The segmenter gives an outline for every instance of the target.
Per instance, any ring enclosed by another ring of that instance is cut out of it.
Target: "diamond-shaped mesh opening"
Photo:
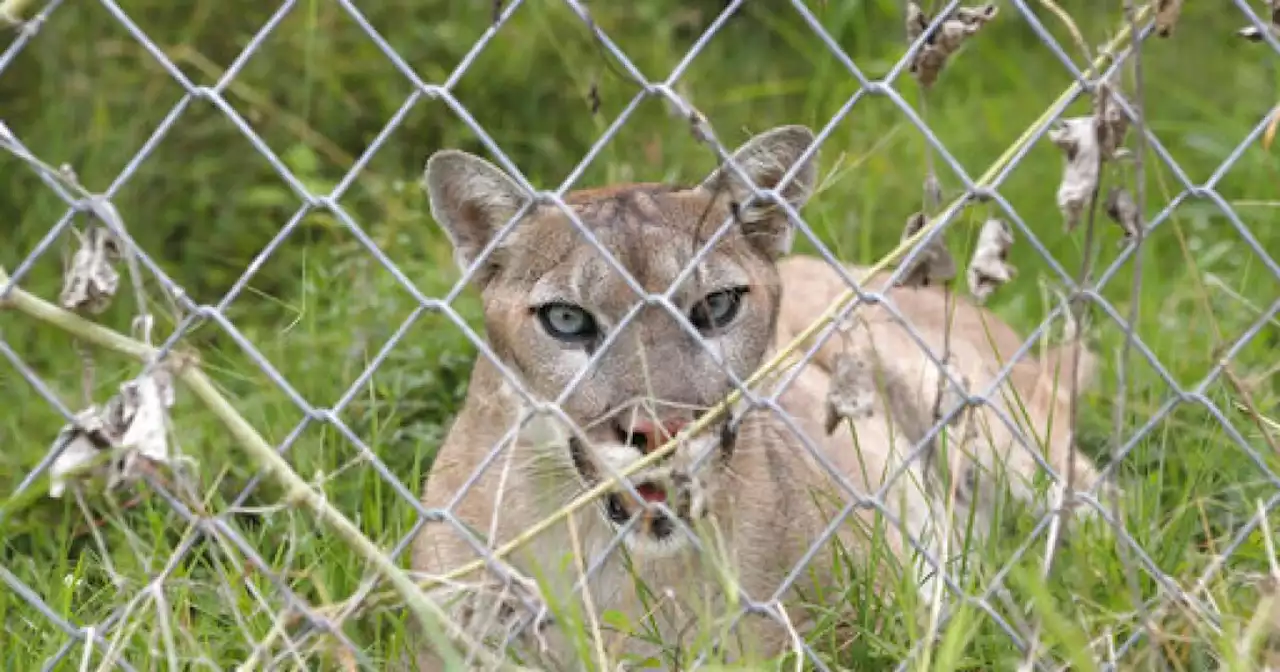
[[[455,83],[457,78],[476,67],[473,59],[482,54],[495,39],[495,31],[500,31],[499,42],[527,39],[520,31],[502,27],[513,23],[529,11],[519,9],[524,3],[496,2],[457,7],[436,3],[424,3],[420,5],[369,7],[344,0],[323,11],[343,11],[358,25],[369,46],[375,48],[410,80],[433,84],[448,85]]]
[[[1216,364],[1234,341],[1274,310],[1273,304],[1280,281],[1268,267],[1275,263],[1257,243],[1254,218],[1242,218],[1216,198],[1188,198],[1169,211],[1147,236],[1142,260],[1135,262],[1131,249],[1118,239],[1114,251],[1103,250],[1106,283],[1103,293],[1111,305],[1106,312],[1128,322],[1136,316],[1134,358],[1156,359],[1160,376],[1170,376],[1179,387],[1191,388]],[[1150,265],[1153,260],[1170,260],[1162,279],[1157,283],[1146,276],[1134,280],[1135,263]],[[1103,341],[1121,345],[1125,334],[1117,329]],[[1260,367],[1261,361],[1237,362],[1235,366]],[[1135,290],[1140,304],[1134,314]],[[1133,384],[1143,385],[1141,376]]]
[[[283,241],[269,243],[262,255],[258,275],[244,282],[237,294],[223,298],[224,314],[231,323],[254,325],[242,334],[269,363],[309,402],[323,407],[333,406],[413,311],[416,302],[409,290],[371,257],[361,243],[329,211],[315,210],[284,223]],[[294,356],[304,348],[316,354],[310,360]],[[348,297],[351,290],[368,299],[353,301]],[[320,351],[311,348],[316,342],[325,344]]]
[[[105,6],[95,2],[74,12],[54,11],[31,32],[6,31],[4,45],[12,44],[11,59],[0,60],[0,95],[12,102],[6,106],[4,122],[37,157],[55,168],[65,163],[73,167],[81,182],[90,189],[103,190],[135,155],[178,102],[184,90],[113,16]],[[69,102],[66,106],[52,106],[41,102],[56,98]]]
[[[260,33],[260,41],[245,45],[240,68],[223,88],[225,99],[287,167],[316,196],[326,195],[355,163],[386,113],[404,101],[416,87],[386,56],[360,23],[337,3],[295,8]],[[319,67],[319,54],[343,53],[342,67]],[[284,79],[298,82],[298,86],[283,92],[275,83]],[[359,81],[382,81],[377,88],[360,86]],[[215,71],[219,82],[232,75],[228,71]]]
[[[475,360],[475,350],[468,338],[449,317],[432,313],[425,313],[395,331],[383,348],[362,359],[363,371],[344,397],[346,404],[335,413],[411,488],[420,482],[412,468],[420,461],[422,470],[429,464],[448,430],[447,419],[456,412],[469,384],[469,368]]]
[[[285,181],[216,105],[206,101],[193,101],[156,140],[147,145],[148,152],[112,198],[132,237],[155,263],[195,301],[214,305],[245,271],[256,253],[270,241],[300,204]],[[224,178],[234,183],[244,197],[223,202],[219,184]],[[234,166],[214,162],[212,157],[227,151],[240,157]],[[167,167],[179,161],[197,169],[176,175]],[[167,302],[158,296],[153,299],[159,311]]]
[[[430,219],[430,207],[422,185],[426,160],[433,151],[443,148],[465,148],[493,161],[497,159],[484,148],[472,123],[477,123],[481,133],[492,135],[505,151],[507,140],[503,126],[487,127],[463,97],[453,101],[417,94],[386,109],[385,117],[369,125],[368,130],[351,148],[354,159],[326,184],[325,195],[332,191],[341,210],[338,220],[343,226],[356,225],[361,243],[348,247],[349,263],[363,267],[393,269],[421,299],[452,300],[451,305],[471,318],[477,318],[478,299],[473,292],[459,292],[455,287],[459,280],[458,269],[445,232]],[[548,188],[555,176],[536,176],[535,184]],[[510,151],[522,171],[527,170],[521,154]],[[460,117],[459,108],[471,118]]]
[[[127,52],[157,64],[157,59],[148,53],[153,46],[168,62],[163,65],[192,83],[210,85],[222,78],[224,71],[239,59],[247,45],[268,26],[280,27],[279,19],[290,14],[306,14],[295,6],[281,15],[281,9],[294,3],[260,3],[217,21],[212,7],[199,7],[192,11],[182,12],[170,7],[140,9],[127,3],[106,2],[95,4],[88,10],[103,17],[98,23],[77,25],[66,29],[72,35],[99,34],[105,30],[124,29],[124,20],[136,28],[137,34],[128,39]],[[53,13],[51,25],[67,22],[69,13]],[[148,69],[158,69],[161,65],[155,64]]]
[[[599,136],[633,101],[642,88],[613,56],[604,51],[584,24],[565,3],[522,3],[499,29],[493,47],[482,50],[459,77],[453,92],[475,120],[536,186],[552,190],[567,176],[568,169],[580,162]],[[541,62],[510,58],[507,49],[532,50],[553,42],[557,47]],[[442,133],[442,144],[470,151],[482,150],[475,137],[456,138]],[[647,102],[634,120],[642,126],[661,120],[662,110]],[[556,114],[522,114],[520,124],[511,123],[516,111],[535,110],[555,100]],[[628,143],[626,151],[611,149],[609,153],[635,163],[653,151],[637,153]],[[520,86],[496,92],[488,83],[494,81],[521,82]],[[611,175],[622,180],[633,179],[624,172]],[[648,77],[659,78],[661,72],[645,70]],[[596,172],[591,178],[600,179],[604,175]]]

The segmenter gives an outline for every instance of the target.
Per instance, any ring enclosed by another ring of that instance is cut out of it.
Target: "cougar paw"
[[[459,625],[466,631],[478,634],[487,644],[500,646],[505,642],[518,644],[523,647],[532,647],[540,653],[547,653],[546,631],[556,624],[536,584],[527,578],[515,576],[505,580],[495,577],[477,587],[468,603],[459,614]]]

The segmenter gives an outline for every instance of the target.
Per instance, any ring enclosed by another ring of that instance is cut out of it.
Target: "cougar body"
[[[506,557],[458,574],[695,422],[822,313],[847,284],[838,271],[819,259],[788,255],[794,232],[777,204],[748,204],[751,189],[731,167],[717,170],[696,186],[624,185],[574,192],[564,199],[575,217],[550,204],[528,202],[526,192],[500,170],[478,157],[447,149],[429,159],[425,179],[433,216],[450,237],[458,263],[482,296],[487,349],[476,361],[465,401],[427,476],[422,504],[449,513],[426,523],[414,542],[412,565],[420,578],[434,578],[432,594],[459,628],[453,633],[481,667],[510,652],[536,669],[581,669],[587,660],[651,657],[650,665],[676,667],[666,655],[713,650],[732,661],[776,655],[812,626],[817,596],[855,580],[837,576],[830,543],[811,555],[815,542],[836,537],[852,568],[890,591],[914,582],[928,601],[937,586],[932,562],[941,556],[942,501],[933,473],[945,465],[966,474],[954,499],[984,515],[975,467],[1007,467],[1013,494],[1033,502],[1029,479],[1039,466],[1001,419],[1001,392],[1017,392],[1028,410],[1031,444],[1043,443],[1044,460],[1061,473],[1066,469],[1071,439],[1050,371],[1063,354],[1029,355],[1014,364],[1006,382],[967,421],[985,429],[935,465],[926,460],[940,369],[893,316],[899,311],[935,353],[951,352],[947,370],[980,392],[1023,345],[1023,339],[993,314],[953,296],[952,332],[944,344],[948,303],[939,289],[890,289],[887,305],[859,306],[803,367],[765,382],[754,405],[744,398],[711,430],[680,440],[675,452],[640,469],[607,495],[554,522]],[[815,182],[813,134],[791,125],[755,136],[733,155],[749,180],[799,210]],[[842,357],[868,367],[882,388],[859,414],[829,425],[825,403]],[[418,656],[419,670],[442,669],[440,659],[425,641]],[[1097,478],[1093,466],[1079,458],[1071,466],[1082,488]],[[894,562],[907,570],[907,582],[895,582]],[[867,269],[845,268],[857,280]]]

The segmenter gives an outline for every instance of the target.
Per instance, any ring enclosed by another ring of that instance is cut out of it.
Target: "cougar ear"
[[[792,125],[774,128],[751,138],[732,154],[733,160],[758,188],[765,189],[777,188],[783,177],[796,163],[815,140],[814,134],[805,126]],[[776,259],[790,251],[794,232],[784,213],[778,212],[774,203],[757,202],[738,212],[745,236],[771,257]],[[779,194],[793,207],[799,209],[807,202],[812,193],[816,179],[817,152],[813,152]],[[725,165],[713,171],[700,185],[704,189],[726,192],[735,203],[743,203],[751,193],[751,187],[742,181],[731,167]]]
[[[491,241],[494,236],[529,199],[529,195],[504,172],[484,159],[459,150],[440,150],[432,155],[426,163],[424,181],[432,216],[447,234],[452,244],[456,263],[465,271]],[[501,260],[496,252],[488,257],[486,266],[489,270]]]

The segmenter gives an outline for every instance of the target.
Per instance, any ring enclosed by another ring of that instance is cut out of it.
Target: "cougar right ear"
[[[432,216],[447,234],[453,246],[455,261],[464,272],[469,267],[502,227],[512,218],[529,199],[529,195],[504,172],[484,159],[459,150],[440,150],[433,154],[426,163],[424,181]],[[496,262],[494,253],[488,259]]]
[[[778,188],[782,179],[801,159],[815,141],[814,133],[805,126],[791,125],[770,129],[750,139],[732,153],[732,159],[755,185],[764,189]],[[789,252],[794,234],[789,220],[769,203],[759,203],[754,206],[743,210],[739,213],[744,232],[751,241],[772,258],[777,258]],[[817,160],[815,151],[799,167],[796,174],[781,191],[780,196],[796,209],[801,209],[811,195],[817,178]],[[743,202],[752,191],[749,186],[741,181],[733,170],[725,166],[714,171],[702,181],[702,188],[713,191],[727,190],[734,202]]]

